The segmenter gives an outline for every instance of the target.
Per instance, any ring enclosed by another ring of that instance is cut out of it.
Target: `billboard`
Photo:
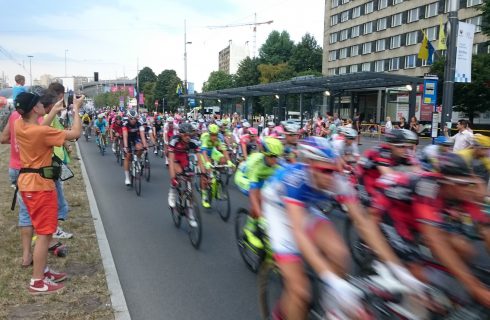
[[[110,92],[127,91],[129,91],[128,92],[130,96],[134,96],[134,93],[135,89],[133,85],[115,85],[110,87]]]

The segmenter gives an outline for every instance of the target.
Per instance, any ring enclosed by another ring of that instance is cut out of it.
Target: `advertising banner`
[[[139,96],[139,100],[138,104],[140,105],[144,105],[145,101],[144,97],[144,93],[140,93]]]
[[[429,104],[423,104],[421,105],[420,116],[420,121],[432,121],[432,114],[434,111],[434,106]]]
[[[193,82],[187,82],[188,95],[189,94],[193,94],[195,93],[194,84]],[[196,106],[196,102],[195,99],[188,99],[188,103],[190,107],[194,107]]]
[[[134,95],[134,86],[128,86],[130,85],[123,86],[120,85],[116,86],[112,86],[110,90],[112,91],[110,92],[127,91],[128,91],[129,95],[133,97]]]
[[[472,60],[473,42],[475,29],[475,25],[470,23],[458,22],[457,47],[456,61],[455,76],[455,82],[462,82],[467,83],[471,82],[471,66]]]

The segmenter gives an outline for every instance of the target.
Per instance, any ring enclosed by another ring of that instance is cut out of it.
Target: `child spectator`
[[[25,78],[23,75],[19,75],[19,74],[15,76],[15,81],[16,83],[12,90],[12,99],[15,100],[18,95],[23,92],[25,92],[27,91],[25,87]]]

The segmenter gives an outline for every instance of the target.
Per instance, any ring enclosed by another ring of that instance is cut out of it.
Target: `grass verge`
[[[88,201],[79,161],[75,160],[69,165],[76,177],[64,182],[64,188],[65,196],[71,209],[68,216],[68,220],[61,225],[64,229],[75,234],[72,239],[62,240],[68,247],[69,252],[67,257],[61,259],[49,253],[48,264],[56,270],[67,272],[69,276],[64,293],[47,296],[32,296],[26,291],[33,268],[20,268],[22,251],[19,232],[17,228],[18,216],[18,205],[15,211],[10,210],[13,193],[8,176],[8,165],[10,149],[10,145],[0,145],[0,319],[115,319],[110,298]]]

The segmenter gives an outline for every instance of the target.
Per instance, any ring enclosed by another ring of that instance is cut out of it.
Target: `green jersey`
[[[243,193],[248,194],[250,189],[260,189],[264,183],[266,179],[270,177],[280,166],[276,165],[272,167],[267,165],[264,154],[260,152],[256,152],[251,154],[246,161],[241,163],[238,168],[235,174],[235,183]]]

